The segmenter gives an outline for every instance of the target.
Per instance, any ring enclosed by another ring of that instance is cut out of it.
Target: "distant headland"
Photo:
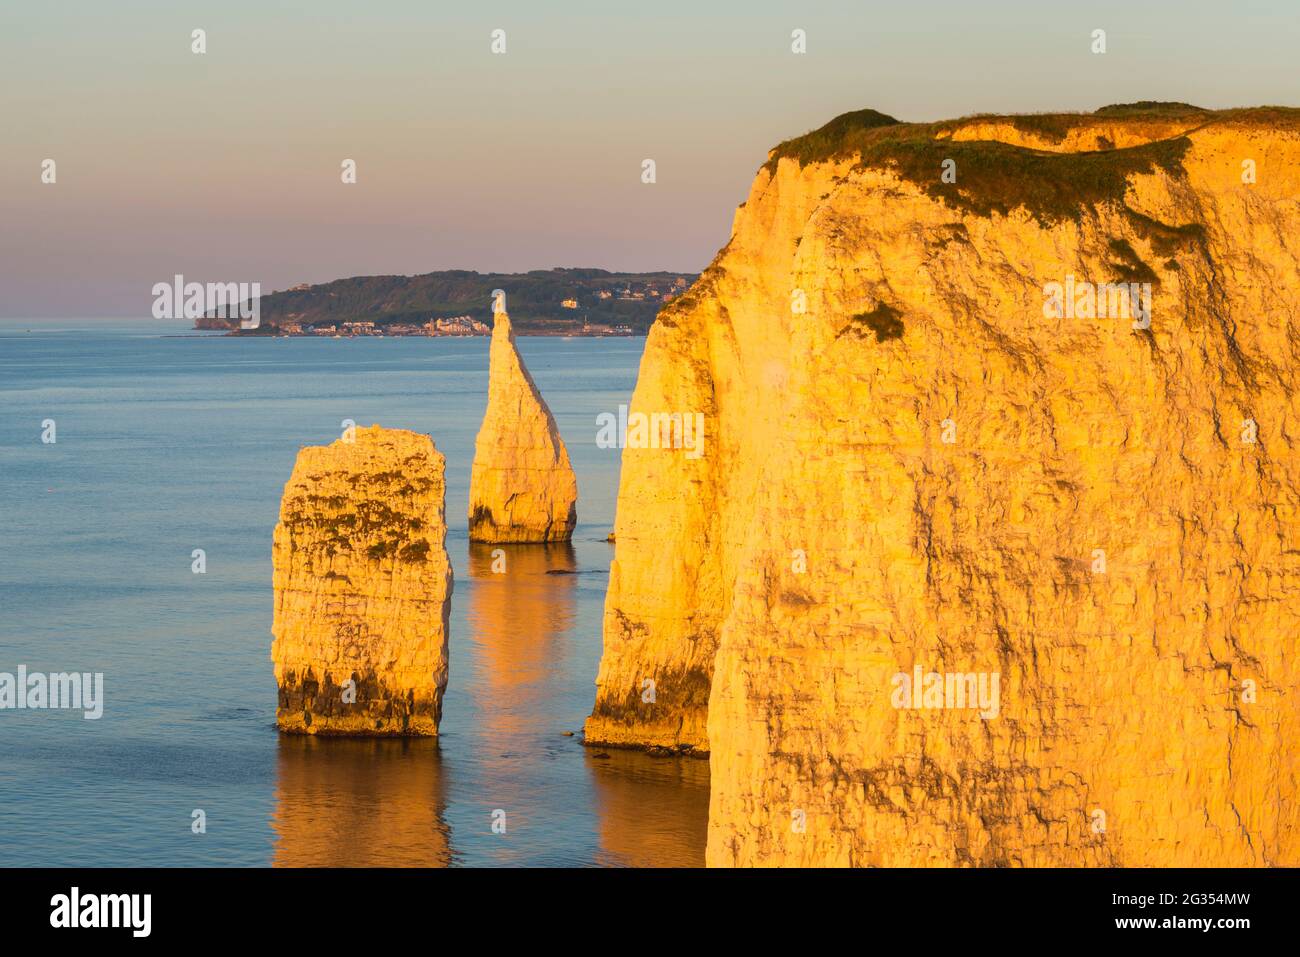
[[[696,274],[667,272],[619,273],[591,268],[568,268],[505,274],[457,270],[435,272],[414,276],[362,276],[313,285],[304,284],[260,297],[260,326],[241,330],[238,321],[209,314],[195,321],[197,329],[228,329],[232,335],[407,336],[491,335],[491,291],[500,287],[509,295],[515,329],[522,335],[600,336],[645,334],[660,308],[682,294],[696,280]]]

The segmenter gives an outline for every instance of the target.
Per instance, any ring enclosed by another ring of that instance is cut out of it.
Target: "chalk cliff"
[[[325,447],[303,447],[285,489],[273,542],[275,600],[272,654],[279,691],[278,726],[288,732],[341,735],[436,735],[448,673],[448,633],[452,572],[445,547],[444,458],[427,435],[373,426],[359,429]]]
[[[469,508],[469,536],[472,541],[490,543],[552,542],[569,540],[576,522],[577,481],[553,417],[519,355],[508,313],[495,312],[490,357],[488,406],[477,439],[471,477]]]
[[[650,333],[631,410],[705,413],[705,454],[693,461],[679,449],[625,449],[595,708],[587,724],[588,742],[666,746],[711,753],[711,801],[707,858],[711,865],[1300,865],[1300,537],[1300,110],[1210,111],[1148,103],[1086,115],[981,118],[928,125],[904,124],[867,110],[775,148],[736,215],[730,241],[686,296],[664,309]],[[952,697],[897,692],[916,669],[999,678],[999,701],[989,717]]]

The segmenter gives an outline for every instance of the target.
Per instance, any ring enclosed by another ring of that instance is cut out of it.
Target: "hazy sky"
[[[6,0],[0,7],[0,317],[148,316],[152,285],[178,272],[196,281],[261,281],[264,291],[347,276],[454,268],[511,271],[562,266],[699,271],[727,239],[733,212],[770,146],[852,109],[872,107],[908,120],[932,120],[972,113],[1086,109],[1136,99],[1178,99],[1209,107],[1300,103],[1300,0],[1183,2],[905,2],[667,2],[438,2],[434,0],[228,0],[206,3],[81,0]],[[1108,53],[1090,54],[1090,32],[1107,30]],[[807,55],[789,52],[794,28],[807,31]],[[341,162],[358,162],[358,184],[340,183]],[[191,53],[191,30],[207,30],[207,54]],[[57,162],[57,184],[41,184],[41,162]],[[492,54],[490,33],[506,30],[507,53]],[[657,163],[657,183],[640,182],[645,158]]]

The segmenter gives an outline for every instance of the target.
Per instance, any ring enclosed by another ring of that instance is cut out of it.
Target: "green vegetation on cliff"
[[[936,123],[904,123],[870,109],[844,114],[818,129],[780,144],[773,150],[765,168],[774,173],[781,159],[791,159],[800,164],[851,159],[857,167],[889,170],[953,207],[981,215],[1005,214],[1021,206],[1044,225],[1081,216],[1085,210],[1107,200],[1122,201],[1130,175],[1161,170],[1173,175],[1182,175],[1181,160],[1190,144],[1185,134],[1210,122],[1239,122],[1300,123],[1300,110],[1278,107],[1209,111],[1185,103],[1145,102],[1109,105],[1093,113],[1003,116],[983,115]],[[1104,143],[1097,150],[1056,152],[989,140],[954,140],[953,130],[977,124],[1000,122],[1053,144],[1063,141],[1074,129],[1108,122],[1123,124],[1161,124],[1170,130],[1142,145],[1116,149]],[[947,160],[955,162],[955,182],[944,183],[941,175]]]

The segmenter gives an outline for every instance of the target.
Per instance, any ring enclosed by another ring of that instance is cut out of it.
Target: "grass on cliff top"
[[[855,158],[858,167],[890,170],[931,196],[953,207],[978,215],[1005,214],[1021,206],[1043,224],[1082,217],[1084,210],[1104,202],[1122,200],[1130,175],[1161,170],[1176,176],[1182,174],[1182,159],[1191,143],[1184,134],[1130,148],[1085,152],[1049,152],[993,141],[952,141],[946,135],[969,120],[924,124],[904,123],[871,109],[841,115],[819,129],[779,144],[764,167],[774,173],[780,158],[794,159],[802,166],[817,162]],[[1072,126],[1093,122],[1100,116],[1133,121],[1206,118],[1292,125],[1300,121],[1300,111],[1281,107],[1211,112],[1183,103],[1146,102],[1105,106],[1095,114],[1045,114],[1036,116],[971,118],[1006,121],[1019,128],[1062,140]],[[956,162],[956,183],[942,183],[943,162],[949,158]]]
[[[1174,175],[1181,173],[1181,160],[1191,142],[1182,136],[1129,149],[1082,153],[1055,153],[1031,150],[995,141],[956,141],[934,138],[935,125],[899,124],[894,126],[859,129],[847,134],[835,149],[827,150],[820,159],[845,158],[856,154],[861,167],[890,170],[928,194],[952,207],[986,217],[995,212],[1005,215],[1022,206],[1043,224],[1081,217],[1083,210],[1109,200],[1122,200],[1129,175],[1162,169]],[[801,164],[816,161],[803,148],[791,153],[778,149],[771,163],[784,156],[798,157]],[[941,178],[945,159],[956,162],[956,183],[944,183]]]
[[[1212,115],[1210,111],[1190,104],[1178,102],[1140,101],[1133,103],[1107,105],[1090,114],[1078,113],[1052,113],[999,116],[994,115],[970,117],[963,122],[978,119],[1009,122],[1017,131],[1039,136],[1059,144],[1075,128],[1096,122],[1098,118],[1133,122],[1182,120],[1194,124]]]
[[[1112,104],[1100,108],[1092,113],[1049,113],[1008,115],[980,114],[941,124],[944,128],[955,128],[975,121],[1006,122],[1020,132],[1039,136],[1053,143],[1060,143],[1076,128],[1095,124],[1099,121],[1139,124],[1161,123],[1178,125],[1189,131],[1208,123],[1219,121],[1236,121],[1277,126],[1294,126],[1300,118],[1300,109],[1281,107],[1261,107],[1229,109],[1216,111],[1181,102],[1139,101],[1132,103]]]
[[[1104,106],[1096,110],[1093,115],[1150,118],[1180,117],[1198,114],[1207,114],[1212,111],[1191,104],[1174,101],[1138,101],[1133,103],[1113,104]]]
[[[867,109],[842,114],[818,129],[779,144],[767,166],[774,170],[777,160],[784,157],[796,159],[802,165],[845,155],[852,150],[852,144],[858,141],[864,133],[885,128],[914,126],[874,110]]]

